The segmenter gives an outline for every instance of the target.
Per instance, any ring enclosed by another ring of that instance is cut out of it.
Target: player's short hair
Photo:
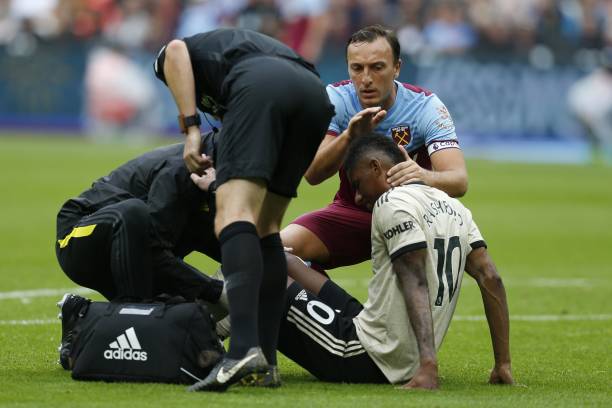
[[[405,160],[405,158],[401,151],[402,147],[397,145],[392,139],[381,134],[375,133],[370,134],[359,137],[350,144],[343,166],[347,174],[351,172],[359,161],[364,157],[377,157],[384,156],[393,164],[397,164]]]
[[[386,28],[381,25],[377,24],[365,27],[352,34],[347,43],[345,51],[345,55],[347,55],[348,47],[354,43],[361,43],[365,42],[370,43],[381,37],[385,38],[391,47],[393,54],[394,61],[396,64],[399,60],[401,51],[399,41],[394,31]]]

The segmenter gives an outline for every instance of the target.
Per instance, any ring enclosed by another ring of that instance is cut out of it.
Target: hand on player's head
[[[387,111],[379,107],[371,107],[362,110],[353,116],[349,122],[347,129],[350,139],[354,139],[370,133],[374,130],[379,123],[383,120],[387,113]]]
[[[395,165],[387,172],[387,182],[394,187],[407,184],[418,182],[429,184],[427,178],[427,171],[420,166],[414,161],[408,157],[406,160]]]

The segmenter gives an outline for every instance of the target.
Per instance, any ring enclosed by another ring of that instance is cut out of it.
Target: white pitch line
[[[612,314],[597,314],[593,315],[514,315],[510,315],[510,320],[514,321],[535,322],[565,321],[603,321],[612,320]],[[485,321],[487,316],[481,315],[477,315],[467,316],[457,315],[452,318],[452,320],[463,321]]]
[[[576,278],[532,278],[525,280],[525,286],[554,288],[557,287],[590,287],[595,285],[595,283],[592,279]],[[512,280],[513,286],[518,286],[521,284],[517,284],[516,280]]]
[[[612,320],[612,314],[596,314],[594,315],[520,315],[510,316],[510,320],[514,321],[533,322],[545,322],[568,321],[607,321]],[[40,325],[48,325],[61,323],[60,319],[44,319],[19,320],[0,320],[0,326],[17,326]],[[485,321],[486,317],[483,315],[457,315],[452,318],[452,320],[459,321],[476,322]]]
[[[588,287],[599,286],[602,282],[595,279],[571,278],[534,278],[520,279],[519,278],[504,278],[504,284],[508,287],[519,286],[557,288],[570,287]],[[17,299],[21,300],[26,299],[60,296],[66,293],[74,293],[84,295],[95,293],[93,290],[81,287],[73,287],[71,288],[46,288],[27,290],[0,292],[0,300]],[[352,287],[367,287],[370,280],[369,278],[358,278],[344,277],[333,280],[341,286]],[[475,284],[472,279],[467,278],[463,280],[462,285],[468,285]]]
[[[84,295],[94,293],[94,291],[90,289],[81,287],[74,287],[70,288],[47,288],[28,290],[0,292],[0,300],[15,299],[20,299],[46,297],[60,296],[66,293],[72,293]]]
[[[0,320],[0,326],[4,325],[13,326],[17,326],[40,325],[44,325],[60,323],[61,321],[57,318],[55,319],[41,319],[19,320]]]

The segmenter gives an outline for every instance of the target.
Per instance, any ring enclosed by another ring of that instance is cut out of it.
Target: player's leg
[[[228,110],[224,117],[224,125],[217,149],[217,182],[219,186],[216,193],[217,213],[215,224],[220,244],[230,312],[230,320],[232,329],[229,354],[221,364],[221,369],[216,367],[206,379],[192,387],[193,390],[214,389],[224,389],[228,386],[216,387],[221,382],[228,383],[224,375],[214,380],[211,375],[224,373],[226,360],[240,358],[239,363],[228,362],[234,366],[250,364],[250,353],[239,355],[247,345],[258,345],[258,313],[259,293],[263,271],[263,260],[260,241],[255,226],[258,222],[267,190],[289,198],[296,194],[266,188],[280,169],[278,163],[291,160],[280,153],[286,141],[286,124],[293,120],[289,115],[290,102],[297,104],[296,96],[287,91],[293,84],[293,76],[290,71],[303,69],[292,63],[278,58],[261,56],[244,60],[231,69],[232,83],[227,105]],[[277,253],[276,240],[272,239],[271,254]],[[301,173],[297,176],[298,182],[306,169],[299,166]],[[232,375],[232,381],[240,379],[241,374]],[[290,175],[293,182],[296,175],[291,171]],[[295,190],[297,183],[287,185]],[[318,144],[315,140],[313,155]],[[276,233],[278,229],[265,231]]]
[[[329,279],[325,282],[317,296],[306,290],[297,282],[289,282],[285,307],[285,316],[282,321],[278,348],[283,354],[304,368],[320,380],[333,382],[386,383],[386,379],[363,347],[357,336],[353,319],[362,309],[361,304]]]
[[[269,366],[259,346],[258,329],[258,312],[259,292],[263,270],[263,265],[259,238],[255,224],[260,212],[266,192],[265,184],[259,179],[248,180],[235,178],[229,180],[221,178],[222,183],[217,190],[216,197],[217,214],[215,220],[215,229],[218,234],[230,315],[231,334],[229,351],[204,380],[198,382],[189,388],[190,391],[224,391],[232,384],[251,377],[257,379],[269,370]]]
[[[228,101],[228,110],[224,117],[224,124],[217,148],[217,180],[215,230],[219,239],[223,267],[229,304],[232,333],[228,358],[241,358],[249,348],[259,345],[258,316],[259,293],[263,272],[263,260],[260,239],[261,235],[257,228],[269,185],[279,161],[287,159],[280,154],[284,142],[286,117],[283,101],[287,89],[280,88],[277,80],[282,74],[275,58],[266,59],[266,69],[261,68],[265,63],[258,58],[250,58],[233,67],[232,72],[234,76]],[[287,203],[283,203],[281,214],[272,221],[271,209],[267,210],[264,224],[279,223]],[[266,224],[264,233],[278,233],[278,225],[272,228]]]
[[[261,237],[260,241],[263,263],[263,276],[259,293],[259,320],[258,325],[260,344],[268,363],[273,366],[277,366],[276,353],[278,333],[284,305],[287,276],[287,265],[283,245],[279,233],[280,226],[284,215],[291,199],[268,191],[263,204],[257,227]]]
[[[70,228],[69,232],[61,235],[56,243],[56,255],[59,263],[65,275],[78,285],[92,289],[103,295],[106,299],[110,300],[116,297],[117,291],[110,272],[110,255],[108,249],[112,240],[112,223],[101,220],[94,223],[83,220]]]
[[[154,294],[166,293],[174,296],[177,295],[184,297],[187,301],[194,301],[198,299],[217,304],[223,288],[223,282],[206,275],[176,256],[172,251],[159,248],[153,248]]]
[[[315,262],[323,265],[328,263],[330,258],[330,254],[327,247],[316,234],[306,227],[295,223],[291,223],[281,230],[280,235],[284,246],[291,248],[293,253],[303,259]]]
[[[214,214],[209,211],[199,211],[189,216],[189,228],[184,230],[180,236],[173,249],[173,253],[179,258],[183,258],[194,251],[202,253],[220,263],[221,261],[220,247],[214,229]]]
[[[138,298],[150,298],[152,294],[151,251],[150,247],[151,237],[151,227],[148,209],[145,203],[137,199],[129,199],[103,208],[82,220],[74,226],[73,230],[57,243],[57,256],[64,272],[77,283],[98,291],[110,300],[121,297]]]
[[[292,281],[296,281],[305,289],[309,292],[317,295],[320,291],[322,287],[329,279],[328,277],[315,271],[311,268],[300,258],[290,253],[285,253],[289,278]]]
[[[303,176],[315,155],[329,123],[332,114],[325,91],[318,78],[295,63],[287,61],[275,61],[275,66],[278,71],[272,78],[273,82],[280,81],[278,103],[272,107],[270,113],[281,111],[283,116],[271,122],[275,137],[276,163],[268,187],[269,192],[266,198],[258,226],[262,240],[262,251],[264,255],[264,280],[260,292],[260,337],[266,356],[272,365],[276,366],[276,347],[280,322],[284,304],[287,275],[287,263],[279,230],[285,212],[291,198],[297,196],[297,189]],[[319,247],[318,252],[325,251],[325,247]],[[289,85],[292,91],[286,92]]]
[[[258,346],[259,341],[258,336],[257,323],[259,296],[259,290],[263,273],[263,263],[260,244],[260,240],[256,227],[266,193],[265,185],[262,180],[254,181],[242,179],[232,179],[219,186],[216,193],[217,211],[215,222],[215,230],[218,236],[221,249],[221,254],[230,310],[230,318],[232,330],[228,357],[235,359],[243,357],[250,348]]]
[[[370,231],[371,227],[371,214],[367,211],[335,203],[332,203],[326,207],[303,215],[299,217],[281,231],[281,237],[290,236],[289,242],[282,241],[286,246],[294,249],[293,253],[306,261],[310,261],[326,268],[331,268],[356,264],[369,259],[371,255]],[[302,241],[313,239],[318,244],[305,243],[306,247],[302,246]],[[318,247],[324,247],[325,256],[319,256],[324,252],[319,249],[311,250]],[[298,242],[296,246],[291,246],[294,242]]]
[[[151,253],[152,234],[152,226],[149,209],[146,203],[138,199],[131,199],[106,207],[106,216],[110,216],[117,220],[113,223],[113,239],[111,245],[111,270],[117,290],[117,297],[122,298],[147,299],[153,297],[153,279]]]

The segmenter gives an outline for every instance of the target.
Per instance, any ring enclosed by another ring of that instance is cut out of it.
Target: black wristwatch
[[[178,115],[178,121],[180,129],[182,133],[187,134],[187,129],[192,126],[198,126],[198,128],[201,124],[201,120],[200,117],[198,113],[195,114],[190,116]]]

